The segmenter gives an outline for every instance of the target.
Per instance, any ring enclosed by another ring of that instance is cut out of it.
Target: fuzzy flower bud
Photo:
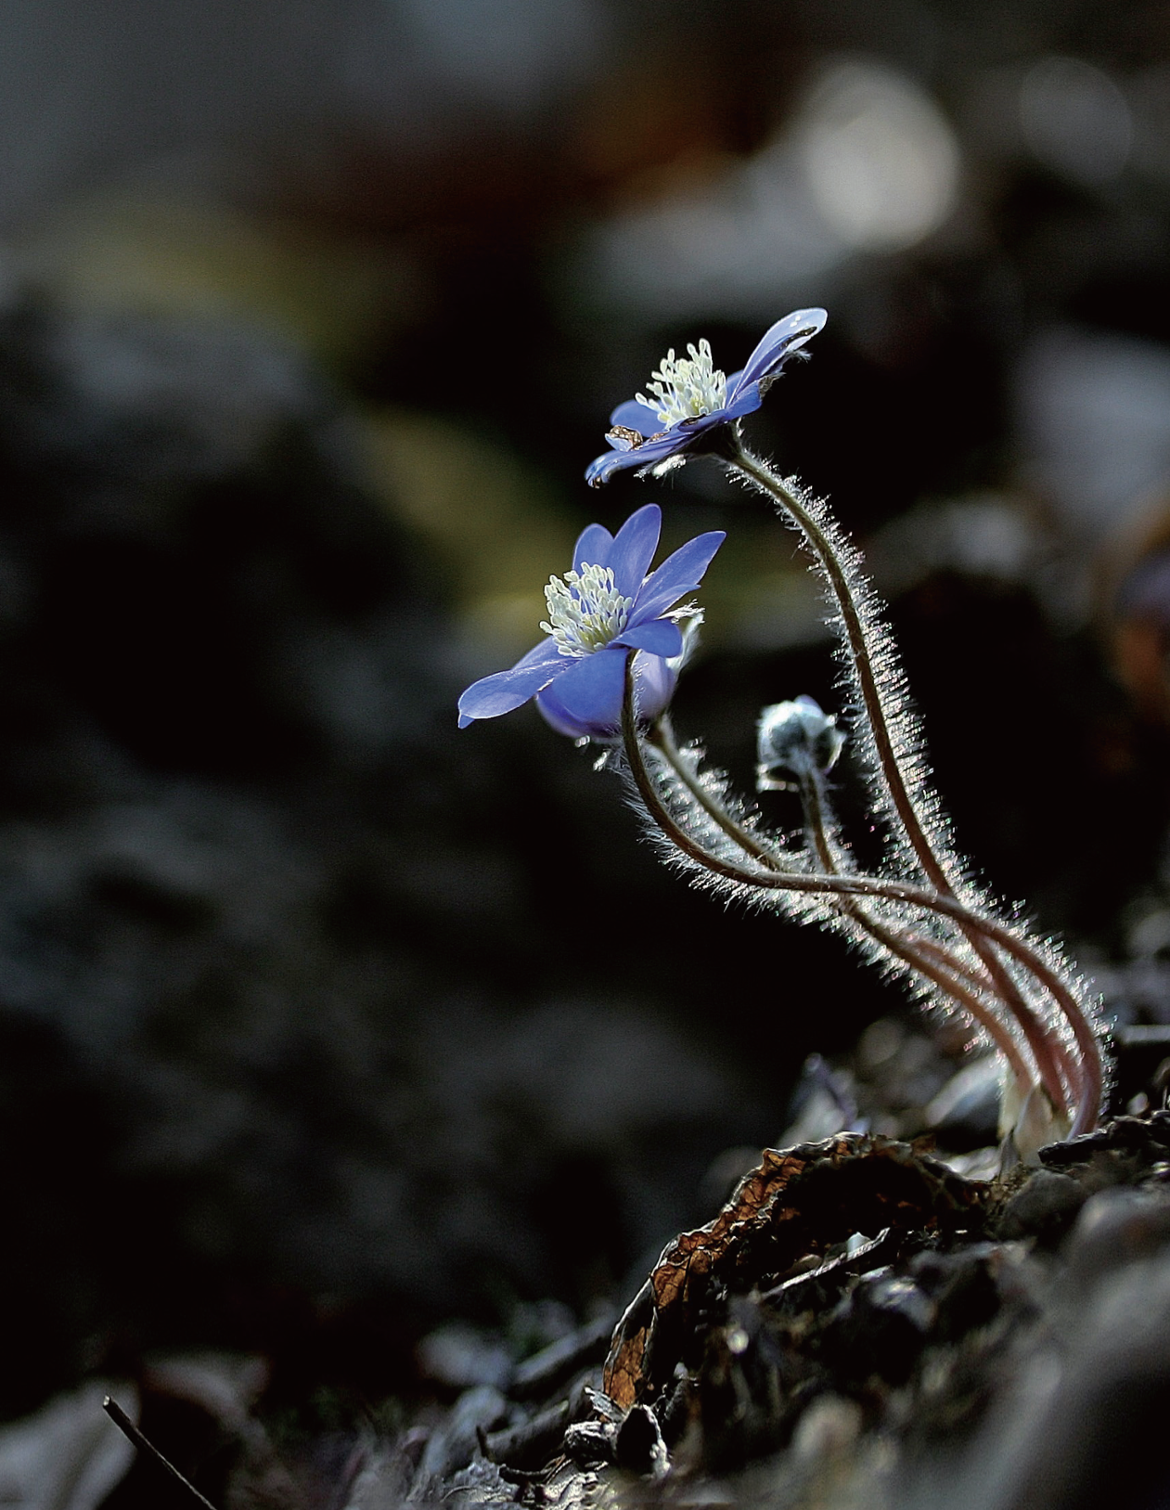
[[[759,720],[757,750],[757,789],[762,791],[789,788],[815,772],[823,775],[835,764],[845,743],[845,736],[836,726],[836,715],[826,715],[812,697],[802,695],[793,700],[764,708]]]

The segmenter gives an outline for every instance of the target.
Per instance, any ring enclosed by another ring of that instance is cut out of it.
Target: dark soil
[[[1113,1502],[1123,1474],[1127,1507],[1161,1506],[1169,1482],[1159,1431],[1170,1379],[1170,1113],[1118,1118],[1092,1135],[1043,1149],[1041,1167],[982,1182],[963,1178],[920,1148],[871,1135],[848,1134],[766,1155],[714,1222],[671,1243],[614,1332],[604,1365],[605,1327],[590,1326],[461,1395],[441,1421],[371,1445],[347,1503],[355,1508],[409,1502],[479,1505],[681,1504],[852,1507],[962,1506],[966,1510],[1075,1510]]]

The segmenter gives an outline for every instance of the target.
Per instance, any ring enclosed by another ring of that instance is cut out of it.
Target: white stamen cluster
[[[545,591],[550,619],[539,626],[553,638],[560,653],[567,656],[582,657],[604,648],[625,629],[634,600],[617,592],[612,569],[584,563],[581,572],[570,570],[563,579],[553,575]]]
[[[692,344],[687,347],[689,358],[676,358],[673,347],[669,350],[659,369],[652,374],[648,386],[651,398],[639,392],[636,396],[638,402],[655,411],[661,423],[668,428],[681,421],[707,415],[725,407],[727,400],[727,381],[724,372],[714,368],[710,343],[704,338],[697,348]]]

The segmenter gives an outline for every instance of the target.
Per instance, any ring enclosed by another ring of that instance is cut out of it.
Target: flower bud
[[[763,710],[758,725],[757,764],[757,789],[762,791],[789,787],[816,773],[824,774],[835,764],[845,743],[845,736],[836,726],[836,715],[826,715],[812,697],[801,695],[794,700],[770,706]]]

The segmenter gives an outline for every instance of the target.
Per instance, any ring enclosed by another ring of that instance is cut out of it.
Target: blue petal
[[[723,413],[726,420],[732,422],[760,408],[763,403],[763,381],[749,384],[733,396]]]
[[[659,437],[648,440],[640,447],[626,453],[632,464],[643,467],[649,467],[665,459],[679,454],[689,448],[704,430],[711,427],[707,421],[685,427],[679,426]]]
[[[772,373],[788,356],[823,329],[827,319],[827,313],[818,307],[793,312],[775,323],[765,334],[752,353],[732,393],[732,400],[749,384],[755,383]]]
[[[574,569],[579,573],[586,564],[608,566],[614,538],[604,526],[595,523],[586,527],[582,532],[575,546],[573,559]]]
[[[671,555],[649,578],[637,598],[630,616],[630,624],[635,627],[656,618],[672,606],[681,596],[697,587],[712,559],[726,537],[725,532],[716,531],[703,534],[688,542]]]
[[[659,437],[648,440],[641,446],[625,451],[614,451],[595,459],[586,472],[586,479],[592,486],[598,486],[607,481],[614,472],[625,469],[649,467],[686,449],[694,440],[698,432],[691,430],[684,431],[677,428]]]
[[[664,428],[657,412],[635,400],[630,400],[621,404],[611,413],[610,420],[611,426],[619,426],[634,430],[646,437],[656,434]]]
[[[516,671],[532,666],[548,664],[554,664],[564,658],[559,650],[553,637],[547,636],[509,669]]]
[[[568,671],[557,679],[555,699],[557,705],[587,732],[605,732],[615,730],[620,724],[625,665],[629,652],[616,646],[610,646],[593,654],[574,660]]]
[[[635,467],[641,465],[636,452],[611,452],[594,459],[587,469],[585,475],[586,480],[591,486],[598,487],[608,480],[612,473],[622,469]]]
[[[683,642],[682,633],[677,623],[672,620],[656,618],[626,630],[612,642],[616,645],[630,647],[666,658],[674,657],[681,653]]]
[[[538,692],[535,702],[538,710],[550,726],[557,732],[570,738],[577,739],[590,736],[597,732],[573,718],[561,707],[555,696],[555,685]]]
[[[678,680],[678,672],[664,659],[656,655],[640,654],[635,658],[635,705],[640,718],[653,719],[659,716],[669,704]]]
[[[465,727],[475,719],[496,717],[508,713],[526,702],[553,679],[571,668],[574,663],[571,658],[558,655],[555,660],[523,664],[479,680],[466,690],[459,699],[459,727]]]
[[[626,520],[616,536],[606,565],[612,568],[615,588],[622,596],[633,599],[641,587],[658,544],[661,531],[661,510],[657,505],[649,504],[639,509]]]
[[[608,712],[604,721],[580,717],[570,713],[558,696],[561,683],[557,682],[542,690],[535,699],[539,711],[553,729],[568,737],[577,739],[585,737],[609,743],[618,736],[620,728],[620,699],[611,721]],[[635,657],[635,702],[639,718],[650,719],[658,717],[668,706],[677,683],[678,673],[659,655],[639,653]],[[621,690],[624,695],[624,677]]]

